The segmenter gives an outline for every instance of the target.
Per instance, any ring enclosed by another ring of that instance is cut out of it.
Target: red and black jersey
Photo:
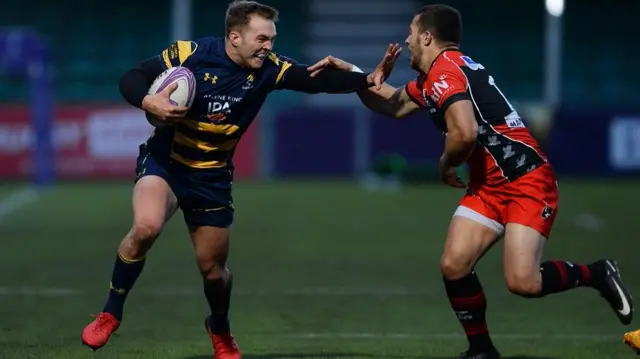
[[[478,124],[477,146],[467,162],[470,168],[471,183],[498,184],[507,181],[512,181],[546,163],[547,159],[526,127],[520,116],[497,86],[493,78],[483,65],[475,62],[458,50],[444,50],[435,60],[427,73],[420,72],[416,79],[406,84],[406,90],[410,98],[419,105],[429,110],[430,116],[437,127],[446,133],[446,124],[444,114],[450,105],[461,100],[470,100],[474,107],[475,118]]]

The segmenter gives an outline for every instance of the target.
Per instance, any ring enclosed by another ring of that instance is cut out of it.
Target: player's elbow
[[[473,143],[476,141],[478,134],[478,127],[476,123],[474,121],[474,123],[464,130],[462,135],[465,142]]]
[[[396,118],[397,119],[401,119],[406,117],[413,113],[414,111],[418,109],[418,107],[414,105],[408,104],[401,104],[403,105],[394,106],[391,111],[392,111],[392,117]]]
[[[475,143],[478,135],[478,128],[477,123],[473,122],[469,122],[469,123],[464,125],[457,128],[453,135],[457,138],[458,141],[469,144]]]

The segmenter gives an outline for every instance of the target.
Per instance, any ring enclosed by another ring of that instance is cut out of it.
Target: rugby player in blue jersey
[[[122,322],[124,302],[143,269],[146,255],[169,218],[181,207],[195,251],[204,286],[204,293],[211,312],[205,319],[205,327],[212,341],[216,359],[239,359],[241,355],[231,333],[228,316],[233,278],[226,264],[229,251],[230,231],[234,213],[231,189],[234,169],[232,159],[238,141],[253,121],[270,92],[277,90],[291,90],[309,93],[347,93],[381,85],[391,70],[396,57],[387,55],[373,73],[366,74],[329,68],[316,76],[311,77],[308,67],[273,52],[278,14],[277,9],[252,1],[237,1],[230,4],[226,14],[226,36],[222,38],[209,37],[193,41],[176,41],[160,54],[146,60],[123,75],[120,81],[120,91],[128,103],[150,113],[168,124],[157,128],[147,142],[140,146],[133,197],[133,226],[120,244],[113,268],[108,298],[102,312],[83,331],[82,342],[94,350],[103,347]],[[151,84],[165,69],[181,65],[193,71],[197,82],[195,99],[190,109],[171,105],[168,99],[175,85],[153,95],[147,94]]]

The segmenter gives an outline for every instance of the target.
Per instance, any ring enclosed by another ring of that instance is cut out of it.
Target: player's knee
[[[509,291],[514,294],[525,297],[534,297],[538,296],[541,292],[541,282],[539,277],[539,273],[522,273],[514,272],[506,275],[505,278],[505,283]]]
[[[162,229],[162,225],[158,223],[146,222],[140,222],[142,223],[137,223],[133,226],[129,237],[131,238],[132,242],[139,245],[155,240],[159,235]]]
[[[162,229],[162,225],[154,224],[150,222],[141,222],[134,224],[131,230],[125,238],[121,246],[121,252],[128,255],[133,258],[137,258],[145,255],[148,250],[151,246],[153,242],[159,235]]]
[[[440,267],[442,275],[447,279],[452,280],[463,278],[471,272],[473,268],[473,261],[469,260],[464,256],[460,254],[445,252],[442,256],[440,262]]]
[[[196,258],[198,266],[202,276],[207,279],[212,280],[218,279],[224,276],[227,271],[226,264],[228,255],[227,251],[222,248],[216,248],[215,250],[212,248],[204,248],[196,251]]]
[[[198,266],[200,270],[202,277],[208,280],[216,280],[225,277],[228,272],[228,268],[226,266],[226,261],[217,260],[214,258],[207,257],[209,258],[198,258]]]

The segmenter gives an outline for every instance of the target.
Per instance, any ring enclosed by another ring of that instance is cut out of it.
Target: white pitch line
[[[233,295],[246,296],[364,296],[406,296],[435,294],[433,292],[423,291],[413,291],[397,288],[378,288],[374,289],[360,288],[305,287],[276,290],[236,290]],[[284,337],[303,340],[396,340],[445,341],[464,340],[464,335],[453,333],[391,333],[357,332],[346,333],[334,332],[308,332],[306,333],[283,334]],[[503,333],[496,333],[491,336],[496,339],[513,340],[542,340],[565,341],[594,342],[621,340],[621,335],[601,334],[588,334],[584,333],[572,334]],[[83,296],[89,294],[87,291],[70,288],[22,288],[0,287],[0,296],[66,297]],[[142,289],[138,291],[142,294],[162,296],[202,296],[201,291],[186,289],[167,290],[159,289]],[[272,334],[258,333],[253,333],[258,336]]]
[[[237,289],[233,291],[233,296],[262,297],[286,297],[305,296],[334,297],[350,297],[354,296],[375,297],[397,297],[420,296],[445,295],[439,291],[417,290],[412,290],[400,288],[352,288],[330,287],[293,287],[291,288],[259,289],[249,290]],[[80,296],[90,294],[85,290],[72,288],[56,287],[49,288],[39,287],[0,287],[0,296],[35,296],[48,297],[71,296]],[[136,292],[143,295],[189,297],[202,295],[202,290],[198,288],[174,288],[169,289],[159,288],[136,288]]]
[[[249,290],[237,289],[233,291],[234,295],[247,296],[347,296],[390,297],[422,296],[427,295],[432,295],[435,291],[421,290],[414,290],[403,288],[354,288],[313,286],[311,287],[299,287],[266,289],[251,289]],[[163,296],[184,296],[201,295],[201,290],[187,289],[154,289],[146,292],[154,295]]]
[[[440,290],[426,290],[402,288],[388,288],[380,287],[372,288],[318,287],[311,286],[307,287],[297,287],[262,289],[233,289],[233,297],[254,298],[286,298],[321,297],[326,298],[355,297],[383,299],[388,298],[446,298],[446,293]],[[0,286],[0,297],[4,296],[49,297],[63,297],[92,296],[104,294],[108,289],[107,285],[103,288],[90,290],[67,287],[18,287]],[[134,291],[137,295],[157,297],[172,297],[197,298],[203,296],[203,292],[197,284],[192,287],[175,287],[169,286],[161,288],[153,287],[149,288],[141,287],[136,287]],[[518,296],[505,291],[498,291],[490,293],[490,298],[513,298]]]
[[[32,188],[24,188],[17,191],[4,198],[0,199],[0,220],[30,204],[36,201],[38,197],[38,194],[36,190]]]
[[[0,296],[23,296],[46,297],[57,297],[78,296],[84,293],[81,291],[68,288],[18,288],[0,287]]]
[[[317,340],[326,339],[361,339],[382,340],[386,339],[393,340],[428,340],[432,341],[453,340],[462,340],[465,338],[463,334],[447,333],[435,333],[429,334],[407,333],[377,333],[356,332],[352,333],[302,333],[287,335],[292,338],[299,339]],[[508,340],[548,340],[571,341],[587,341],[591,342],[598,341],[603,341],[622,340],[621,335],[601,334],[560,334],[512,333],[508,334],[504,333],[491,333],[492,338]]]

